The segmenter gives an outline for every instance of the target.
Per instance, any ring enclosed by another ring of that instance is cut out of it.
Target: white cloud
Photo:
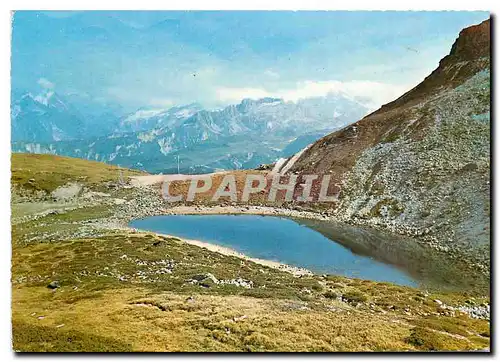
[[[171,106],[174,104],[173,100],[169,98],[157,97],[153,95],[151,91],[144,87],[136,86],[135,88],[126,86],[128,87],[110,87],[106,89],[106,95],[123,104],[126,104],[126,109],[131,108],[142,107],[146,105],[153,107],[161,107],[166,108]]]
[[[275,79],[279,79],[280,77],[280,75],[276,72],[271,69],[266,69],[264,72],[264,74],[270,78]]]
[[[258,88],[247,88],[220,88],[216,89],[216,95],[218,100],[222,102],[232,103],[236,102],[240,102],[242,99],[247,98],[257,99],[272,96],[271,94],[264,89]]]
[[[51,82],[47,79],[45,78],[39,78],[37,82],[40,86],[46,89],[53,89],[55,86],[55,84]]]
[[[165,107],[163,108],[171,107],[175,104],[174,103],[171,99],[163,98],[154,98],[149,101],[149,105],[152,106]]]
[[[374,108],[378,107],[397,98],[410,88],[410,86],[404,85],[397,85],[386,83],[370,81],[351,81],[343,82],[334,80],[332,81],[307,81],[299,83],[296,88],[287,91],[281,96],[286,100],[297,101],[298,99],[324,96],[330,93],[342,93],[350,97],[369,99],[369,105]]]
[[[216,92],[218,100],[222,102],[237,102],[244,98],[251,98],[256,99],[266,97],[277,97],[282,98],[286,101],[291,101],[295,102],[300,99],[325,96],[332,93],[343,94],[348,97],[355,98],[360,98],[368,100],[366,105],[372,108],[376,108],[397,98],[412,87],[411,85],[398,85],[387,83],[368,81],[349,81],[345,82],[333,80],[327,81],[306,81],[298,82],[294,88],[282,89],[275,91],[269,91],[263,88],[218,88]]]

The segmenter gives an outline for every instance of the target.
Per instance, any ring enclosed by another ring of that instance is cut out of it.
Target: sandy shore
[[[174,237],[188,244],[193,245],[228,256],[233,256],[265,266],[291,273],[296,276],[308,275],[312,275],[313,273],[307,269],[291,266],[277,261],[255,258],[246,255],[235,250],[234,249],[198,240],[188,239],[182,238],[175,235],[156,233],[150,231],[133,228],[127,228],[130,230],[136,232],[144,232],[151,233],[165,237]]]
[[[314,219],[327,220],[327,217],[318,213],[280,208],[261,206],[218,206],[177,206],[163,210],[155,215],[211,215],[238,214],[277,216]],[[208,249],[208,250],[229,256],[233,256],[262,265],[291,273],[296,276],[314,274],[305,268],[294,267],[277,261],[254,258],[227,247],[198,240],[186,239],[175,235],[171,235],[156,233],[158,235],[177,238],[189,244]],[[135,231],[152,233],[151,231],[132,228],[128,227],[128,223],[124,224],[119,227]]]
[[[176,181],[186,181],[200,178],[209,177],[220,174],[227,173],[227,171],[220,171],[211,173],[195,175],[187,174],[176,174],[156,175],[134,176],[130,176],[131,185],[136,187],[158,185],[163,183],[167,181],[171,182]]]

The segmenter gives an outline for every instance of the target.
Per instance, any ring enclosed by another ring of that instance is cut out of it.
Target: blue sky
[[[12,85],[14,89],[35,92],[47,87],[80,103],[118,105],[128,112],[138,107],[159,108],[196,102],[208,107],[217,107],[236,102],[246,97],[276,96],[291,100],[312,96],[320,96],[332,91],[342,91],[354,96],[368,98],[374,106],[391,100],[419,82],[436,67],[440,59],[448,53],[461,28],[484,21],[490,15],[486,12],[250,12],[125,12],[18,12],[14,14],[12,40]]]

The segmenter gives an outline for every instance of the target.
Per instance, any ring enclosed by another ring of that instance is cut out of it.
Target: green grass
[[[420,327],[416,327],[411,330],[410,336],[405,340],[410,344],[420,350],[429,351],[442,351],[463,350],[471,349],[471,343],[466,339],[458,339],[450,340],[447,336],[437,332]]]
[[[87,323],[78,328],[80,343],[69,345],[63,341],[52,342],[68,336],[50,329],[48,345],[39,338],[39,329],[21,328],[23,335],[15,333],[16,348],[23,350],[52,350],[65,351],[75,347],[84,350],[96,350],[124,348],[130,350],[149,348],[135,336],[140,333],[152,338],[149,331],[166,318],[161,315],[166,313],[178,319],[182,326],[165,326],[159,333],[186,335],[187,340],[175,346],[181,350],[315,350],[456,349],[481,348],[489,343],[487,322],[467,318],[436,316],[429,318],[420,315],[438,313],[438,305],[431,300],[438,297],[449,302],[463,303],[469,297],[455,294],[433,294],[425,297],[418,289],[336,276],[330,276],[326,279],[316,276],[298,278],[286,273],[247,261],[219,254],[169,238],[148,233],[118,233],[101,237],[19,246],[13,249],[13,274],[15,299],[13,306],[15,323],[37,323],[36,317],[27,318],[34,311],[52,316],[51,326],[83,319]],[[254,281],[254,287],[250,289],[229,285],[212,285],[208,289],[188,282],[194,275],[207,272],[214,274],[219,280],[241,278]],[[260,316],[252,322],[230,323],[223,321],[253,312]],[[111,324],[117,323],[119,317],[121,328],[94,332],[95,323]],[[163,266],[162,259],[173,263],[172,274],[156,274]],[[196,300],[207,300],[212,302],[211,308],[185,302],[192,295]],[[243,303],[265,303],[266,311],[261,313]],[[122,312],[106,310],[114,295]],[[50,291],[46,286],[51,280],[58,280],[62,286],[55,291]],[[122,308],[139,308],[141,313],[137,320]],[[390,319],[401,319],[408,323],[393,329]],[[133,296],[120,296],[132,287],[142,289]],[[122,340],[133,347],[116,342],[122,338],[123,328],[128,328],[130,335]],[[165,299],[165,293],[172,293],[180,302]],[[439,334],[443,331],[463,336],[463,340],[457,337]],[[339,314],[327,312],[332,307],[345,311]],[[334,294],[342,297],[349,303],[343,303],[333,298]],[[203,340],[194,347],[189,341],[196,341],[195,335]],[[291,329],[289,334],[279,335],[284,327]],[[370,343],[363,342],[363,335],[370,335]],[[292,342],[297,338],[301,339],[300,348]],[[404,315],[405,309],[412,310],[413,316]],[[412,327],[416,331],[412,339],[408,339]],[[238,312],[223,312],[231,306]],[[138,278],[138,272],[148,276],[144,279]],[[215,312],[219,317],[207,317]],[[104,339],[92,337],[96,333]],[[369,302],[375,309],[370,311]],[[206,318],[199,313],[208,313]]]
[[[150,234],[123,234],[119,233],[97,238],[72,240],[34,245],[18,248],[13,251],[13,278],[19,278],[32,273],[51,277],[30,284],[34,286],[44,286],[52,279],[59,280],[63,286],[83,285],[92,290],[101,290],[118,287],[124,284],[119,278],[124,277],[128,283],[139,284],[154,290],[167,290],[185,292],[214,293],[224,295],[230,294],[261,293],[275,297],[300,299],[304,288],[312,290],[321,288],[316,279],[310,277],[296,278],[290,274],[234,257],[226,256],[184,243],[174,238],[167,238]],[[214,285],[210,290],[186,282],[201,273],[212,273],[219,279],[234,279],[240,277],[254,282],[254,289],[250,291],[233,285]],[[164,266],[166,260],[173,265],[171,274],[157,274]],[[141,272],[148,277],[140,278]]]
[[[112,209],[108,206],[98,205],[78,208],[76,209],[55,214],[51,214],[35,219],[15,225],[12,229],[12,239],[20,245],[25,245],[29,242],[34,244],[35,240],[39,242],[48,241],[44,235],[53,235],[50,240],[56,241],[64,235],[68,236],[78,231],[82,225],[77,223],[85,220],[104,219],[112,214]]]
[[[131,345],[119,341],[115,339],[89,333],[83,333],[78,331],[61,329],[56,327],[42,326],[37,326],[25,323],[14,322],[12,327],[13,337],[13,349],[17,351],[26,352],[126,352],[131,350]]]
[[[472,297],[465,293],[433,293],[428,295],[417,289],[390,284],[338,276],[306,276],[300,277],[232,256],[227,256],[185,243],[178,239],[147,233],[107,230],[98,236],[76,237],[89,220],[104,219],[113,214],[113,207],[104,205],[84,205],[78,209],[47,215],[34,220],[20,220],[12,226],[12,296],[13,349],[23,351],[321,351],[446,350],[483,348],[489,344],[489,326],[487,321],[476,321],[464,316],[446,317],[440,314],[439,306],[432,300],[439,299],[449,305],[462,305]],[[80,180],[79,172],[84,174],[89,185],[98,188],[99,183],[114,178],[116,170],[104,165],[51,156],[14,155],[18,186],[23,187],[23,178],[31,185],[30,179],[34,177],[37,189],[47,192],[71,180]],[[229,284],[212,284],[206,287],[188,282],[195,276],[203,273],[211,273],[219,280],[243,279],[253,281],[253,287],[249,289]],[[33,207],[13,207],[13,218],[44,210],[33,202]],[[70,164],[59,168],[63,174],[46,174],[43,163],[52,163],[59,165]],[[53,291],[46,286],[55,279],[61,286]],[[488,302],[488,298],[475,295],[475,303]],[[112,198],[124,190],[111,190]],[[43,160],[35,166],[29,166],[36,160]],[[347,303],[338,301],[340,295]]]
[[[349,291],[345,293],[342,295],[342,299],[343,299],[349,303],[357,305],[357,304],[365,302],[368,300],[367,296],[363,293],[358,290],[352,290],[354,291]]]
[[[48,243],[42,243],[15,248],[13,252],[13,280],[29,279],[20,285],[30,288],[45,288],[51,280],[58,280],[61,286],[52,298],[63,295],[66,304],[78,304],[85,301],[102,299],[104,292],[135,286],[148,290],[146,296],[167,291],[182,295],[209,295],[249,297],[270,300],[288,300],[312,303],[312,308],[323,310],[330,301],[337,303],[336,296],[341,296],[346,302],[360,310],[369,310],[368,303],[372,304],[376,311],[385,311],[395,316],[401,316],[414,325],[465,336],[469,335],[468,331],[487,336],[487,321],[477,321],[466,318],[437,316],[431,317],[419,317],[419,315],[439,313],[439,305],[432,300],[438,298],[451,305],[463,304],[470,296],[452,293],[425,295],[417,289],[370,281],[333,276],[328,276],[325,280],[318,276],[295,277],[288,273],[273,269],[234,257],[226,256],[184,243],[175,238],[169,238],[147,233],[117,233],[101,237]],[[196,275],[209,272],[216,276],[219,280],[240,278],[253,281],[253,288],[248,289],[231,285],[212,284],[208,289],[187,282]],[[159,274],[166,259],[171,266],[172,273]],[[139,302],[155,305],[154,299],[142,298]],[[412,318],[403,313],[407,309],[413,313]],[[41,278],[28,279],[35,274]],[[140,274],[147,276],[141,279]],[[478,297],[478,302],[484,301]]]
[[[28,190],[50,193],[60,186],[62,186],[70,182],[78,182],[84,184],[97,186],[106,181],[118,181],[120,169],[124,178],[130,176],[145,174],[144,172],[135,170],[125,169],[103,163],[74,158],[39,154],[28,154],[12,153],[11,166],[12,175],[11,177],[12,185]]]

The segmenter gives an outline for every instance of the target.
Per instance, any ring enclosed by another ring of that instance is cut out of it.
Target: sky
[[[55,12],[18,11],[14,13],[12,27],[12,88],[16,91],[38,92],[49,89],[78,103],[122,108],[125,112],[141,108],[159,109],[196,102],[208,108],[215,108],[238,102],[245,98],[279,97],[292,101],[302,98],[321,96],[338,91],[367,100],[374,108],[389,102],[417,84],[437,66],[440,59],[448,53],[460,30],[489,18],[488,12],[342,12],[328,11],[306,12],[278,11],[245,12],[241,11],[191,11]]]

